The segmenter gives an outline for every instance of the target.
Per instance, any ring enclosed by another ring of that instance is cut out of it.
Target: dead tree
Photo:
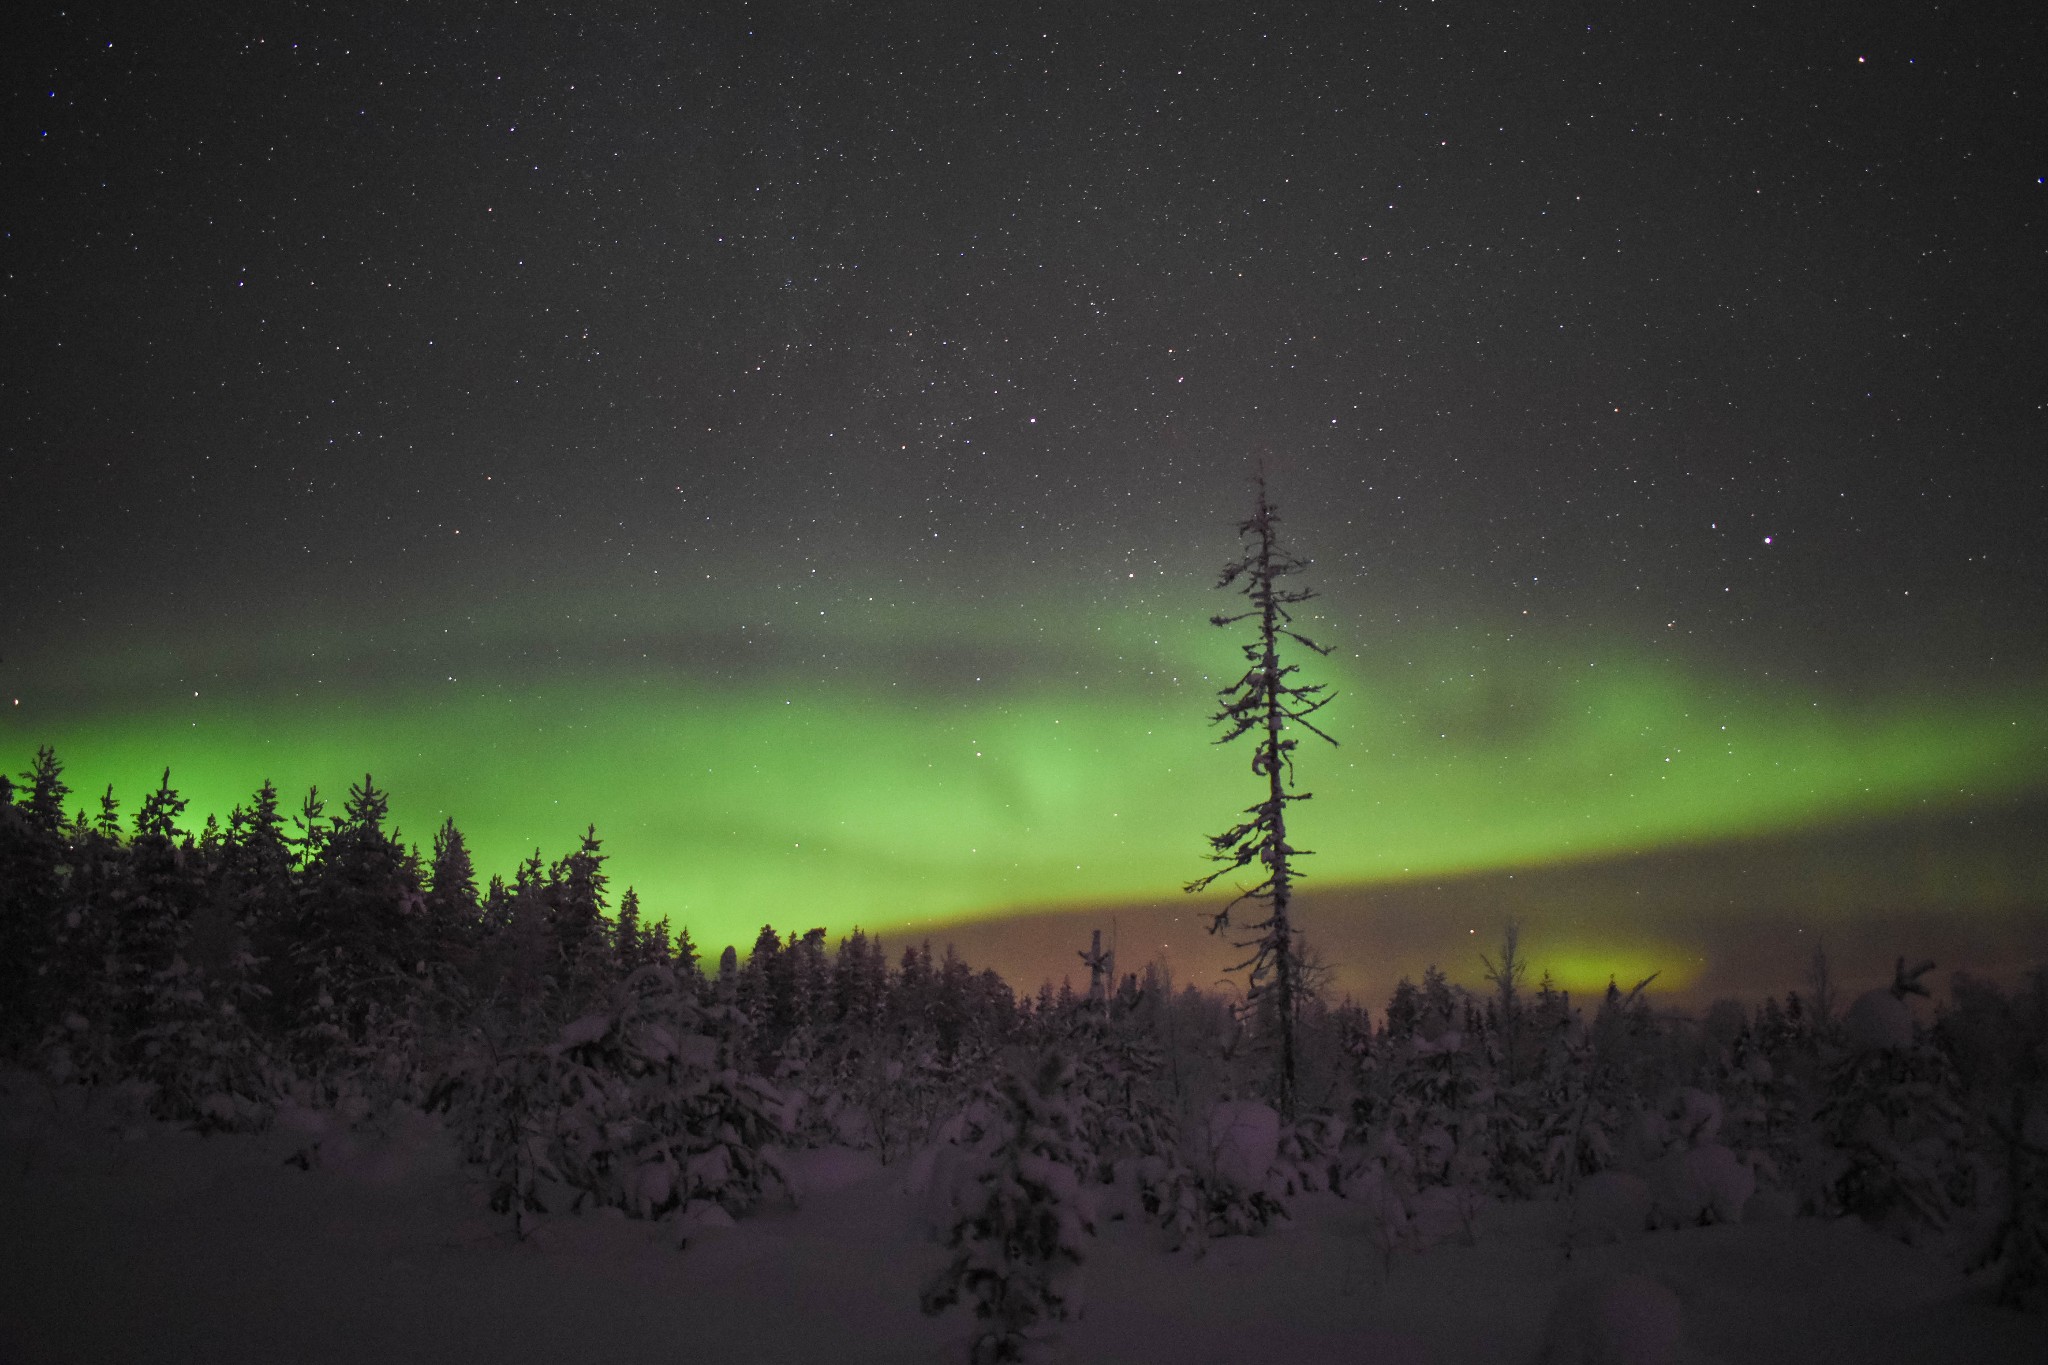
[[[1256,504],[1252,516],[1240,524],[1241,554],[1222,571],[1217,587],[1238,589],[1250,602],[1246,611],[1212,617],[1212,624],[1223,629],[1248,620],[1257,622],[1255,638],[1241,646],[1248,667],[1240,678],[1219,691],[1221,706],[1210,720],[1226,729],[1216,744],[1253,736],[1252,773],[1266,782],[1266,793],[1233,828],[1209,837],[1209,859],[1223,865],[1184,888],[1193,894],[1254,863],[1261,878],[1212,917],[1212,934],[1229,928],[1232,911],[1248,901],[1265,907],[1265,916],[1242,927],[1253,936],[1236,945],[1252,954],[1232,970],[1249,970],[1247,1001],[1270,998],[1277,1018],[1280,1054],[1279,1107],[1284,1117],[1293,1117],[1296,1083],[1296,1019],[1302,983],[1300,945],[1290,917],[1291,889],[1300,876],[1294,863],[1309,852],[1287,842],[1287,807],[1313,794],[1294,790],[1293,753],[1299,742],[1291,731],[1306,731],[1334,745],[1338,742],[1308,719],[1331,700],[1323,685],[1290,681],[1299,669],[1281,660],[1283,642],[1290,641],[1322,656],[1331,650],[1293,629],[1291,609],[1315,597],[1312,589],[1279,587],[1280,580],[1306,568],[1308,563],[1281,547],[1276,532],[1277,518],[1261,469],[1255,477]]]

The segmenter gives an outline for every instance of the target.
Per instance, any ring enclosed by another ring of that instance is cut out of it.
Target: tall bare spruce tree
[[[1251,605],[1244,611],[1211,617],[1214,625],[1224,629],[1248,620],[1257,622],[1256,636],[1241,647],[1248,667],[1240,678],[1218,692],[1222,707],[1210,719],[1226,729],[1216,744],[1253,736],[1252,772],[1268,784],[1264,798],[1243,812],[1245,819],[1210,839],[1209,859],[1223,865],[1185,886],[1193,894],[1254,863],[1263,877],[1212,917],[1212,934],[1230,928],[1232,911],[1249,901],[1265,908],[1264,917],[1243,927],[1251,936],[1237,945],[1253,954],[1232,970],[1249,970],[1247,998],[1256,1002],[1270,996],[1277,1021],[1280,1048],[1279,1107],[1284,1116],[1293,1116],[1296,1085],[1296,1016],[1302,983],[1300,945],[1290,917],[1291,893],[1299,874],[1294,863],[1311,852],[1288,843],[1286,807],[1313,794],[1293,789],[1296,728],[1336,745],[1337,741],[1308,719],[1332,699],[1323,685],[1291,682],[1299,667],[1282,663],[1282,641],[1291,641],[1321,656],[1331,651],[1292,628],[1292,608],[1317,596],[1311,589],[1279,587],[1280,580],[1306,568],[1308,563],[1279,545],[1277,520],[1262,468],[1254,477],[1256,500],[1252,516],[1240,524],[1241,554],[1222,571],[1217,587],[1239,589]]]

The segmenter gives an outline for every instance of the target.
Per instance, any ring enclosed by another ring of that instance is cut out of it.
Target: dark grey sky
[[[538,573],[589,576],[733,553],[842,580],[962,581],[1180,558],[1234,503],[1247,450],[1273,451],[1284,498],[1328,572],[1382,577],[1419,606],[1534,596],[1556,611],[1633,626],[1677,617],[1708,649],[1744,658],[1795,649],[1847,670],[2040,653],[2045,270],[2040,17],[2031,7],[1865,6],[1827,18],[1703,5],[1508,7],[1464,4],[1023,8],[821,4],[547,14],[512,6],[460,23],[411,7],[367,17],[272,5],[237,18],[44,16],[9,57],[0,560],[9,588],[0,655],[26,656],[25,632],[116,633],[165,614],[287,610],[433,587],[500,601]]]

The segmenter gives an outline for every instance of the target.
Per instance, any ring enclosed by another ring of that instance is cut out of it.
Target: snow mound
[[[795,1183],[809,1195],[825,1195],[855,1186],[875,1176],[881,1168],[878,1158],[872,1153],[841,1146],[828,1146],[785,1153],[784,1164]]]
[[[1787,1221],[1799,1215],[1799,1200],[1791,1192],[1780,1189],[1759,1188],[1744,1206],[1742,1221],[1746,1223],[1766,1223]]]
[[[647,1161],[636,1166],[627,1180],[627,1191],[636,1211],[643,1212],[666,1205],[674,1195],[675,1169],[666,1161]]]
[[[279,1106],[274,1117],[274,1127],[276,1131],[306,1142],[318,1142],[344,1126],[337,1122],[332,1112],[294,1103],[288,1102]]]
[[[1723,1105],[1720,1097],[1713,1093],[1688,1086],[1679,1090],[1667,1104],[1666,1112],[1674,1138],[1698,1147],[1713,1142],[1718,1138],[1723,1119]]]
[[[1413,1239],[1423,1248],[1455,1241],[1472,1246],[1482,1199],[1476,1190],[1463,1186],[1430,1186],[1415,1193],[1407,1202]]]
[[[1689,1150],[1675,1150],[1649,1165],[1648,1174],[1656,1222],[1661,1226],[1686,1227],[1708,1222],[1738,1223],[1755,1189],[1755,1173],[1724,1145],[1711,1143]]]
[[[1649,1183],[1639,1176],[1617,1170],[1605,1170],[1592,1175],[1580,1184],[1575,1197],[1574,1214],[1577,1229],[1590,1240],[1623,1241],[1642,1234],[1648,1229],[1653,1209],[1653,1196]]]
[[[1410,1213],[1397,1184],[1382,1163],[1374,1161],[1357,1171],[1347,1183],[1345,1194],[1348,1201],[1363,1208],[1374,1241],[1385,1250],[1404,1243],[1410,1238]]]
[[[1611,1273],[1568,1283],[1559,1293],[1546,1322],[1537,1365],[1679,1365],[1684,1334],[1682,1308],[1676,1295],[1662,1283],[1641,1274]]]
[[[1462,1031],[1446,1028],[1432,1037],[1426,1032],[1410,1041],[1415,1056],[1442,1055],[1455,1054],[1462,1050],[1464,1042]]]
[[[692,1200],[685,1205],[677,1216],[676,1223],[687,1233],[702,1233],[736,1228],[737,1224],[731,1214],[714,1200]]]
[[[988,1156],[975,1148],[950,1141],[936,1141],[913,1155],[908,1164],[902,1184],[903,1192],[915,1201],[924,1229],[934,1237],[942,1236],[958,1221],[982,1176],[991,1168]]]
[[[1723,1106],[1719,1096],[1706,1091],[1688,1087],[1672,1091],[1655,1107],[1642,1109],[1631,1127],[1629,1142],[1635,1161],[1650,1162],[1671,1149],[1703,1145],[1717,1141],[1724,1116]]]
[[[367,1187],[393,1188],[424,1179],[453,1178],[460,1167],[459,1158],[439,1121],[416,1109],[404,1108],[391,1111],[375,1129],[350,1131],[322,1164]]]

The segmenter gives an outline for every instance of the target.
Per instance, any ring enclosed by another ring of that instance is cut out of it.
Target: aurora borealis
[[[762,920],[912,933],[928,922],[1154,899],[1187,878],[1189,840],[1241,784],[1241,756],[1204,745],[1203,718],[1230,640],[1198,628],[1105,620],[1069,658],[1070,680],[997,668],[1033,654],[1033,632],[985,632],[973,659],[921,658],[916,640],[859,633],[850,652],[899,661],[925,682],[906,692],[872,663],[822,686],[802,669],[766,670],[744,685],[598,664],[534,687],[530,674],[438,692],[360,684],[328,707],[228,679],[169,710],[56,728],[75,773],[111,779],[132,803],[165,763],[197,809],[224,811],[263,773],[292,794],[317,783],[334,796],[365,766],[396,796],[395,817],[417,838],[454,814],[486,867],[508,868],[537,847],[553,857],[594,820],[619,877],[707,943],[746,942]],[[2039,691],[1927,702],[1815,698],[1811,690],[1740,688],[1621,644],[1578,641],[1570,665],[1506,640],[1452,672],[1446,655],[1375,667],[1355,651],[1318,665],[1367,734],[1313,765],[1315,800],[1302,817],[1316,884],[1376,884],[1561,863],[2006,799],[2033,790],[2048,708]],[[1620,960],[1612,948],[1599,967],[1561,977],[1602,979]],[[943,686],[935,676],[949,666],[982,669]]]
[[[1703,850],[1813,835],[1816,859],[1845,858],[1842,830],[1981,820],[2016,851],[2017,880],[1927,901],[1934,917],[2025,916],[2044,883],[2034,814],[2048,781],[2044,566],[2042,168],[2019,134],[2042,101],[2009,35],[1898,13],[1834,34],[1685,7],[1645,17],[1513,17],[1465,6],[1175,7],[1172,18],[811,5],[619,17],[505,16],[477,27],[280,12],[152,31],[51,18],[11,73],[6,366],[0,382],[0,759],[12,773],[50,742],[82,803],[111,782],[129,814],[166,765],[198,820],[274,780],[289,803],[373,774],[414,841],[452,815],[488,872],[598,827],[614,881],[709,945],[749,942],[760,923],[885,933],[1165,902],[1200,868],[1201,838],[1252,797],[1242,754],[1210,748],[1205,720],[1236,649],[1207,623],[1254,451],[1268,453],[1289,542],[1310,558],[1339,750],[1303,755],[1308,927],[1334,944],[1373,889],[1652,860],[1630,896],[1696,905]],[[1535,953],[1580,985],[1653,961],[1671,926],[1612,906]],[[1887,912],[1860,883],[1815,921],[1848,931]]]

